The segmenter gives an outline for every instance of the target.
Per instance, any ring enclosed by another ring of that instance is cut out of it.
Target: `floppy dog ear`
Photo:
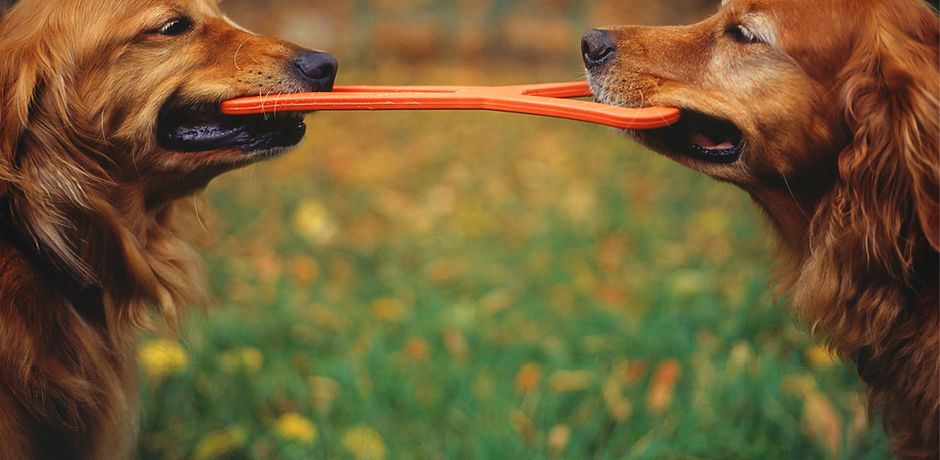
[[[69,77],[73,71],[70,56],[56,51],[62,48],[54,35],[15,23],[17,12],[13,11],[11,15],[0,20],[0,51],[5,63],[0,69],[0,196],[15,196],[17,218],[27,226],[35,237],[85,280],[93,278],[90,270],[77,253],[65,231],[77,228],[67,209],[90,209],[90,200],[107,176],[91,155],[95,152],[93,141],[82,121],[72,116],[72,106],[81,103],[72,93]]]
[[[31,47],[20,46],[20,43],[6,47],[7,42],[20,41],[10,33],[0,37],[0,54],[4,55],[4,65],[0,67],[0,195],[4,194],[7,184],[15,181],[15,159],[20,139],[28,124],[30,109],[41,82],[40,58],[30,59],[26,54],[32,52]],[[9,28],[0,17],[0,27]]]
[[[840,185],[834,198],[845,236],[858,238],[856,250],[860,250],[891,273],[910,273],[913,264],[926,248],[925,242],[936,251],[940,246],[940,166],[938,162],[938,137],[940,133],[938,118],[938,47],[938,29],[935,15],[925,6],[915,22],[901,17],[872,19],[872,27],[881,27],[861,40],[844,73],[841,97],[845,106],[846,120],[853,136],[850,145],[839,157]]]

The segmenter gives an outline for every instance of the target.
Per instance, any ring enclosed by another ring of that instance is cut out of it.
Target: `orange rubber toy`
[[[297,111],[350,110],[412,110],[435,109],[489,110],[540,115],[577,120],[626,129],[649,129],[669,126],[680,119],[680,109],[668,107],[629,108],[567,98],[592,96],[588,82],[573,82],[504,86],[337,86],[330,92],[296,93],[240,98],[222,102],[221,109],[222,113],[235,115]]]

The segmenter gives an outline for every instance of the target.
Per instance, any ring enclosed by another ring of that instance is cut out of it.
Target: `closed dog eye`
[[[185,17],[177,17],[166,22],[159,27],[148,32],[148,33],[169,36],[177,36],[188,32],[193,29],[194,24],[191,18]]]

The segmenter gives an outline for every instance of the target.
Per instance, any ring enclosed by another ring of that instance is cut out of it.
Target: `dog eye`
[[[725,34],[727,35],[737,42],[744,44],[749,44],[762,43],[764,41],[747,28],[741,25],[734,25],[729,27],[725,30]]]
[[[159,28],[151,32],[153,33],[168,36],[177,36],[185,33],[192,29],[194,23],[188,18],[177,18],[167,22]]]

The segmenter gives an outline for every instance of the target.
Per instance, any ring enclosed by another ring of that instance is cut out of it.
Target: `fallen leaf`
[[[654,372],[651,381],[647,396],[647,405],[650,411],[655,414],[660,414],[666,411],[671,405],[674,395],[675,387],[679,379],[681,372],[681,366],[678,361],[671,359],[661,363]]]

